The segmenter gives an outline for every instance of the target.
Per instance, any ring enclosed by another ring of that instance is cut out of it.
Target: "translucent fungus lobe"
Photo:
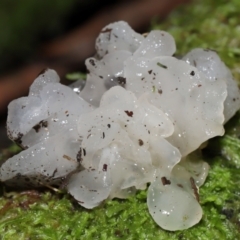
[[[134,195],[138,189],[146,189],[149,183],[147,203],[150,214],[159,226],[170,231],[186,229],[198,223],[202,216],[200,202],[199,188],[204,182],[207,176],[209,167],[201,158],[201,147],[208,139],[224,134],[223,124],[233,116],[240,106],[239,90],[230,72],[215,52],[201,49],[192,50],[182,59],[176,59],[173,55],[176,49],[175,42],[171,35],[163,31],[154,30],[144,36],[137,33],[126,23],[122,21],[110,24],[101,31],[96,41],[96,56],[86,59],[86,66],[88,70],[86,84],[79,83],[69,86],[65,86],[59,83],[59,78],[55,71],[49,69],[41,73],[33,82],[28,96],[12,101],[9,105],[7,128],[9,137],[23,148],[22,152],[4,162],[0,169],[0,179],[10,185],[27,186],[64,185],[69,193],[84,207],[90,209],[99,205],[107,199],[124,198]]]

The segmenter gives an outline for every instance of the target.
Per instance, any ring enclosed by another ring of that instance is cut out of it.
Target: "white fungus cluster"
[[[149,182],[147,201],[150,214],[159,226],[171,231],[189,228],[199,222],[202,216],[202,210],[199,204],[198,188],[204,183],[208,173],[208,164],[201,160],[199,147],[210,138],[224,134],[223,124],[231,118],[240,107],[239,89],[230,72],[214,51],[199,49],[192,50],[180,60],[172,56],[176,49],[175,42],[172,36],[166,32],[155,30],[144,36],[136,33],[124,22],[117,22],[104,27],[96,41],[96,57],[87,59],[86,66],[89,71],[85,86],[81,89],[82,81],[77,82],[70,86],[65,86],[59,83],[59,78],[55,71],[48,70],[40,74],[35,80],[30,89],[29,96],[10,102],[7,122],[8,136],[25,150],[3,163],[0,170],[0,180],[10,184],[25,186],[64,185],[69,193],[84,207],[90,209],[102,203],[105,199],[124,198],[134,194],[137,189],[145,189]]]

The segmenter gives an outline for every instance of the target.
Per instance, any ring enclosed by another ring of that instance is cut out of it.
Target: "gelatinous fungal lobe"
[[[144,58],[136,58],[132,57],[125,61],[124,75],[127,79],[131,79],[131,82],[127,82],[126,89],[132,91],[136,96],[140,96],[146,92],[149,92],[149,101],[156,107],[160,109],[168,115],[172,121],[175,129],[173,135],[169,137],[169,141],[180,150],[183,156],[185,156],[199,147],[204,142],[210,138],[224,133],[223,126],[224,117],[223,114],[223,105],[227,94],[225,82],[221,79],[217,82],[212,82],[205,78],[205,76],[194,67],[190,66],[183,61],[167,56],[165,57],[160,57],[149,60]],[[144,77],[144,81],[140,80]]]
[[[87,68],[89,72],[87,76],[87,80],[85,86],[81,92],[80,91],[80,96],[84,99],[90,103],[95,106],[99,106],[100,101],[103,94],[109,89],[114,86],[119,85],[125,87],[126,82],[126,78],[123,77],[123,64],[125,60],[131,56],[131,53],[125,50],[120,50],[122,51],[111,52],[108,54],[104,55],[102,59],[98,60],[94,58],[90,58],[85,61]]]
[[[227,97],[224,103],[224,116],[225,118],[224,123],[226,123],[236,112],[239,108],[240,104],[240,100],[239,95],[240,95],[240,91],[235,80],[234,80],[232,75],[230,71],[227,67],[221,60],[217,53],[215,51],[207,49],[202,49],[198,48],[194,49],[185,55],[183,58],[188,64],[195,66],[198,70],[202,72],[209,81],[214,81],[218,82],[220,80],[225,80],[227,87]]]
[[[125,198],[135,194],[136,189],[145,189],[149,183],[147,202],[150,214],[159,226],[170,231],[186,229],[198,223],[203,215],[199,202],[200,197],[198,190],[207,177],[209,165],[201,160],[200,150],[194,151],[204,142],[212,137],[224,134],[223,125],[239,108],[239,90],[230,72],[215,53],[208,50],[196,49],[187,54],[182,60],[172,57],[176,49],[173,37],[164,31],[155,30],[144,36],[133,31],[126,22],[117,22],[104,27],[96,41],[97,56],[85,60],[88,72],[86,84],[77,83],[68,87],[60,84],[58,76],[55,71],[49,69],[40,73],[30,88],[29,96],[18,99],[10,103],[7,124],[8,136],[26,150],[3,163],[0,169],[0,180],[10,184],[25,186],[59,185],[65,188],[83,207],[91,209],[97,206],[106,199]],[[73,88],[78,85],[77,93]],[[66,179],[62,185],[61,179]]]
[[[139,48],[134,52],[133,56],[137,58],[141,58],[142,57],[150,59],[161,56],[171,56],[175,53],[176,49],[175,41],[173,37],[168,33],[164,31],[156,30],[152,30],[142,42]]]
[[[31,147],[23,151],[4,162],[1,167],[0,172],[0,177],[1,181],[7,182],[8,184],[20,186],[30,185],[33,186],[44,186],[44,184],[53,184],[60,185],[61,179],[74,170],[79,166],[76,156],[79,148],[78,136],[75,131],[70,132],[64,132],[54,136]],[[26,178],[28,181],[26,182]]]
[[[112,23],[103,28],[98,37],[96,40],[96,45],[97,55],[101,58],[108,53],[115,52],[113,51],[125,50],[131,53],[135,52],[136,50],[140,45],[144,38],[141,34],[136,33],[126,22],[120,21],[118,22]]]
[[[146,187],[146,183],[152,180],[154,169],[158,164],[170,169],[180,161],[180,153],[176,154],[179,151],[165,140],[165,144],[160,144],[161,146],[151,143],[164,141],[164,137],[171,135],[173,131],[173,125],[163,112],[159,110],[154,112],[144,96],[139,100],[130,92],[121,87],[113,87],[103,95],[99,108],[80,117],[78,130],[83,139],[82,146],[86,151],[86,155],[82,157],[82,166],[90,173],[89,178],[91,178],[91,174],[98,175],[99,181],[103,177],[108,182],[109,194],[106,198],[112,198],[116,197],[125,198],[132,192],[132,187],[142,189]],[[73,195],[78,200],[80,204],[84,206],[81,202],[88,202],[84,197],[76,194],[70,179],[68,189],[69,193]],[[156,131],[149,131],[152,127],[153,122],[162,126]],[[99,198],[97,193],[91,192],[91,196],[95,195],[94,199],[99,203],[105,199]],[[89,188],[89,184],[87,181],[83,187],[84,191]],[[158,141],[154,138],[157,133]],[[170,156],[171,161],[167,160]],[[81,172],[75,176],[82,174]],[[151,153],[149,152],[151,147]]]
[[[85,112],[92,110],[92,107],[84,100],[75,94],[73,92],[70,88],[59,83],[58,84],[59,78],[55,71],[49,69],[37,77],[30,88],[29,97],[24,97],[14,100],[9,104],[8,109],[7,127],[9,138],[15,141],[19,139],[19,135],[21,135],[21,144],[26,148],[45,140],[52,136],[62,131],[73,128],[76,124],[76,119]]]
[[[193,178],[191,176],[182,166],[176,165],[171,173],[166,173],[165,171],[165,176],[163,176],[164,173],[159,170],[157,171],[155,180],[151,184],[148,190],[148,196],[147,200],[148,206],[150,213],[155,221],[163,228],[170,231],[181,230],[186,229],[194,225],[200,221],[202,217],[202,210],[199,204],[199,198],[198,189]]]

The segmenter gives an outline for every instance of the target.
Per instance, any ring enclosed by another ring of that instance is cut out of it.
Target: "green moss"
[[[34,191],[26,192],[9,192],[0,198],[0,239],[74,239],[132,239],[187,240],[204,240],[227,239],[231,240],[240,239],[240,190],[239,186],[240,180],[239,168],[240,164],[240,142],[238,138],[240,134],[240,112],[226,125],[226,134],[222,137],[211,140],[205,152],[205,159],[209,164],[211,168],[206,182],[200,190],[200,201],[205,214],[199,224],[187,230],[174,232],[164,231],[155,224],[148,212],[146,202],[146,191],[139,191],[136,196],[126,200],[115,200],[106,202],[101,206],[92,210],[83,209],[72,199],[68,195],[55,193],[45,190],[38,192]],[[237,72],[239,56],[240,31],[238,26],[240,22],[237,11],[240,7],[239,0],[226,1],[202,0],[193,5],[187,6],[173,12],[163,24],[154,24],[154,28],[160,28],[171,32],[176,39],[178,47],[178,54],[183,54],[194,47],[212,48],[218,51],[223,60],[230,66],[238,80],[240,79]],[[10,153],[18,149],[12,149]],[[4,157],[10,156],[5,153]]]
[[[70,73],[65,76],[67,80],[73,81],[80,80],[78,79],[86,80],[86,74],[85,73],[77,72],[73,72],[75,73]]]

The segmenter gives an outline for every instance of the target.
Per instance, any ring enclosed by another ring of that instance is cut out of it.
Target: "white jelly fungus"
[[[23,148],[22,152],[4,162],[0,169],[0,179],[8,184],[24,186],[64,185],[69,193],[84,207],[90,209],[97,206],[106,199],[123,198],[134,195],[137,189],[145,189],[149,183],[147,202],[150,214],[159,226],[170,231],[186,229],[198,223],[202,216],[202,212],[198,190],[207,177],[209,166],[201,158],[200,146],[212,137],[224,134],[223,124],[233,116],[240,106],[239,90],[229,70],[213,50],[194,49],[181,59],[173,58],[176,48],[173,37],[166,32],[155,30],[144,36],[133,31],[126,22],[117,22],[107,25],[101,32],[96,41],[96,56],[85,60],[88,71],[86,83],[82,90],[82,80],[70,86],[65,86],[59,83],[59,78],[55,71],[48,69],[37,77],[30,88],[29,96],[12,101],[9,105],[7,128],[9,137]]]

